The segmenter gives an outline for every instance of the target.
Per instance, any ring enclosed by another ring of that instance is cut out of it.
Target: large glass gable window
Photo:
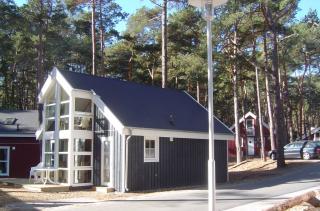
[[[89,99],[79,98],[75,98],[75,107],[74,126],[74,130],[87,130],[92,131],[92,101]]]
[[[74,139],[74,169],[75,167],[74,176],[74,183],[78,184],[81,183],[91,183],[92,181],[92,161],[93,163],[92,151],[93,143],[91,139],[87,139],[78,138]]]
[[[60,120],[59,129],[62,130],[68,130],[69,128],[69,111],[70,99],[66,92],[61,88],[60,95]]]

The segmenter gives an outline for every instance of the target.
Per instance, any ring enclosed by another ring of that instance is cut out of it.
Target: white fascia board
[[[94,103],[113,126],[120,134],[123,134],[124,132],[125,127],[124,126],[120,121],[113,113],[105,104],[101,99],[100,96],[96,95],[96,92],[95,94],[93,90],[92,93],[92,99],[93,103]]]
[[[38,99],[39,103],[43,103],[44,97],[47,92],[52,86],[54,81],[55,75],[56,70],[53,70],[48,76],[48,77],[45,82],[38,96]]]
[[[11,137],[9,138],[14,137],[36,137],[35,134],[29,133],[25,134],[0,134],[0,137]]]
[[[202,132],[183,131],[169,130],[154,129],[148,128],[126,128],[130,133],[131,134],[126,134],[124,135],[143,136],[149,136],[168,137],[178,138],[197,139],[203,139],[207,140],[208,138],[208,133]],[[218,134],[214,134],[214,139],[217,140],[234,140],[234,135],[225,134],[221,134],[217,133]]]
[[[39,140],[43,132],[43,129],[41,128],[37,130],[35,134],[36,139]]]
[[[48,77],[43,86],[38,96],[39,103],[43,103],[43,101],[44,97],[50,88],[52,88],[53,85],[55,81],[64,89],[69,96],[71,96],[71,93],[73,89],[72,87],[67,81],[56,67],[53,68],[53,69],[48,76]]]

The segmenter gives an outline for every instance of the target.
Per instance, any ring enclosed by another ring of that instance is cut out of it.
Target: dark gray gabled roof
[[[176,90],[159,88],[159,87],[143,85],[117,79],[92,76],[90,75],[71,72],[61,71],[62,74],[72,87],[76,89],[91,91],[92,90],[99,95],[105,104],[124,125],[128,127],[147,128],[171,130],[191,131],[198,132],[208,132],[208,114],[206,110],[185,92]],[[215,133],[231,135],[232,133],[226,126],[219,121],[215,121]]]
[[[3,136],[7,135],[5,134],[12,135],[17,134],[21,135],[23,134],[34,135],[39,125],[38,122],[38,111],[36,110],[27,110],[23,111],[19,110],[4,110],[0,111],[0,134]]]

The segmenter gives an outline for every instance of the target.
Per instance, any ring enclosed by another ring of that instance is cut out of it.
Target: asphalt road
[[[281,195],[295,192],[318,186],[320,186],[320,161],[318,160],[313,162],[312,160],[310,164],[298,166],[300,167],[291,170],[284,174],[272,176],[257,180],[232,184],[219,185],[217,192],[217,210],[225,210],[253,202],[269,200],[274,197],[281,199]],[[174,211],[207,211],[207,190],[182,190],[180,191],[176,191],[160,192],[123,200],[93,203],[83,204],[75,204],[71,206],[53,207],[47,210],[58,211],[68,211],[72,210],[89,211],[106,211],[110,210],[115,211]]]

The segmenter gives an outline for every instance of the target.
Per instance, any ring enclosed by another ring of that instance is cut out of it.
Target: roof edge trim
[[[151,128],[142,128],[126,127],[125,129],[131,132],[124,134],[126,135],[141,136],[151,136],[168,137],[179,138],[200,139],[208,139],[208,133],[204,132],[185,131],[173,130],[166,130]],[[216,133],[215,135],[214,133],[215,140],[233,140],[235,135],[231,134],[224,134]]]
[[[191,96],[188,92],[184,91],[183,92],[188,96],[199,105],[208,112],[208,109],[206,108]],[[221,123],[224,127],[228,129],[230,133],[234,134],[235,133],[231,130],[230,129],[229,127],[214,115],[213,115],[215,120],[216,120]]]
[[[125,127],[122,123],[113,113],[109,108],[103,101],[100,97],[100,96],[95,93],[94,90],[91,90],[92,96],[92,100],[94,104],[98,107],[101,112],[115,128],[119,133],[123,134],[123,131]]]

